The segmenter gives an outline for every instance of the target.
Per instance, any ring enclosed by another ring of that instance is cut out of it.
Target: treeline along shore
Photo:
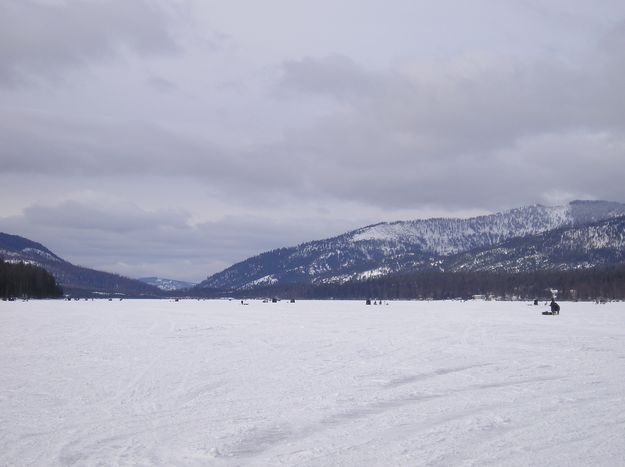
[[[187,294],[209,297],[220,297],[229,296],[239,298],[270,297],[312,299],[359,299],[368,298],[391,299],[433,299],[437,300],[461,298],[468,299],[480,295],[486,298],[505,299],[551,299],[552,290],[557,290],[557,297],[562,300],[595,300],[600,299],[625,300],[625,265],[579,270],[557,271],[543,271],[528,273],[482,272],[452,273],[438,272],[427,272],[393,275],[365,280],[323,284],[297,283],[262,287],[243,290],[211,290],[191,289]]]

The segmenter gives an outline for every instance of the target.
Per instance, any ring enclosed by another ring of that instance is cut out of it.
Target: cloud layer
[[[332,234],[370,222],[431,215],[471,215],[537,202],[552,204],[585,197],[625,201],[622,181],[625,143],[625,93],[621,92],[625,65],[625,6],[612,0],[590,9],[585,2],[476,2],[472,6],[450,2],[399,2],[391,8],[374,1],[318,4],[296,12],[290,3],[276,0],[242,18],[239,6],[188,0],[172,2],[77,0],[9,0],[0,5],[0,136],[2,149],[0,229],[30,236],[75,261],[135,276],[157,274],[197,280],[251,254]]]
[[[0,80],[14,85],[37,75],[54,76],[67,69],[110,58],[125,51],[130,51],[140,54],[169,53],[177,49],[167,26],[167,20],[154,2],[143,0],[126,1],[122,0],[93,1],[75,0],[43,1],[31,0],[5,0],[0,6]]]

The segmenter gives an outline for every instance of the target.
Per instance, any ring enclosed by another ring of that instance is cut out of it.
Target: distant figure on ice
[[[559,304],[556,303],[554,298],[552,298],[550,305],[551,312],[554,314],[559,314],[560,310],[560,308]]]

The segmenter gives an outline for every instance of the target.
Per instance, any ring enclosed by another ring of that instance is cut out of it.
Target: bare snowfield
[[[270,304],[252,301],[245,307],[237,301],[54,301],[0,302],[0,465],[94,465],[335,466],[402,465],[625,466],[625,304],[562,303],[562,315],[554,317],[539,315],[547,307],[518,302],[392,302],[387,306],[365,306],[363,302],[325,301]]]

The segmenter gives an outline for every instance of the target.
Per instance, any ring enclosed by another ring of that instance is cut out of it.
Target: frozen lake
[[[610,466],[625,465],[625,304],[563,303],[560,317],[540,316],[546,306],[530,306],[523,302],[392,302],[387,306],[365,306],[363,302],[304,301],[240,305],[239,301],[127,301],[54,301],[0,302],[0,465],[121,465],[310,466],[427,465]]]

